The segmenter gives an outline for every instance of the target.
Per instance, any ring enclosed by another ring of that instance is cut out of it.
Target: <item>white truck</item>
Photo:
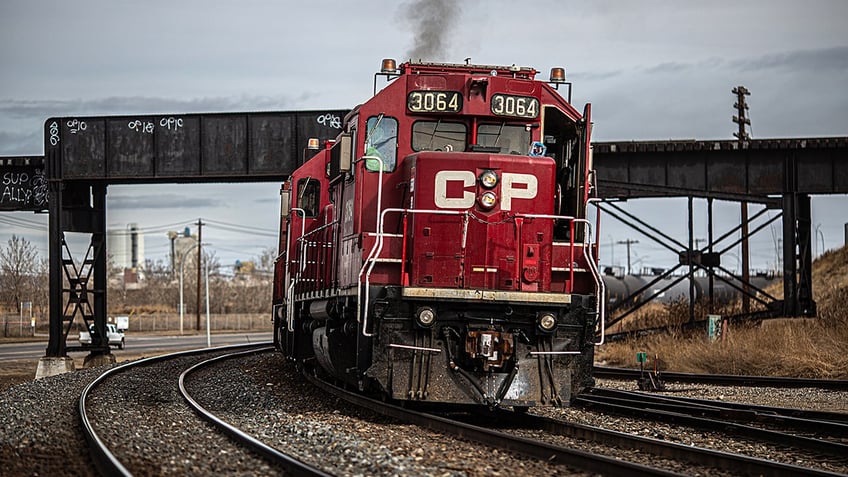
[[[109,346],[117,346],[118,349],[124,349],[125,342],[123,330],[119,330],[115,324],[107,323],[106,326],[106,334]],[[89,331],[80,331],[79,338],[80,345],[90,345],[92,341],[91,336],[94,331],[94,325],[90,324]]]

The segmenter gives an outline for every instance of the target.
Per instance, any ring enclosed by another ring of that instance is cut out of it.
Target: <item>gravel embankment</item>
[[[178,379],[182,371],[201,361],[224,352],[214,352],[195,356],[183,357],[141,366],[128,373],[120,373],[109,377],[91,393],[88,402],[89,416],[99,436],[122,463],[134,475],[230,475],[243,473],[247,468],[259,475],[272,475],[279,474],[261,457],[237,445],[215,427],[200,418],[187,404],[179,393]]]
[[[848,457],[838,458],[830,455],[818,456],[806,451],[782,448],[769,443],[758,442],[750,439],[732,437],[722,433],[695,429],[657,422],[605,414],[574,408],[557,409],[539,408],[532,411],[545,416],[671,442],[752,456],[798,466],[807,467],[848,474]],[[827,411],[848,412],[848,392],[809,388],[793,389],[719,386],[669,383],[665,386],[672,396],[730,401],[761,405]],[[636,382],[598,379],[596,386],[633,391],[638,390]]]
[[[473,444],[393,422],[328,398],[303,381],[277,352],[242,359],[240,366],[216,371],[189,384],[197,399],[251,433],[337,475],[426,475],[449,476],[507,475],[574,475],[570,470],[492,450],[482,450]],[[139,456],[134,472],[141,475],[198,475],[221,474],[272,475],[279,473],[260,459],[233,447],[209,425],[208,431],[187,431],[180,425],[196,418],[176,393],[176,369],[186,367],[183,362],[172,372],[153,371],[140,375],[97,398],[107,402],[128,399],[125,405],[107,407],[111,420],[123,415],[134,424],[102,432]],[[81,390],[106,368],[99,368],[29,382],[0,393],[0,462],[0,475],[94,475],[94,471],[79,426],[75,404]],[[804,466],[809,465],[843,473],[848,471],[848,462],[822,462],[822,458],[778,450],[774,446],[734,439],[717,434],[572,409],[542,409],[531,411],[559,418],[672,441],[753,455]],[[694,396],[793,407],[846,411],[848,393],[818,390],[786,390],[685,385]],[[635,389],[635,383],[599,380],[599,386]],[[155,387],[165,379],[173,379],[174,385],[164,391]],[[157,455],[169,455],[168,459],[159,463]],[[702,473],[689,467],[688,473]]]
[[[203,405],[229,422],[278,448],[291,450],[299,458],[332,474],[348,476],[372,476],[413,475],[418,476],[583,475],[575,470],[490,449],[483,449],[472,443],[393,421],[328,397],[299,377],[291,366],[286,364],[281,355],[273,353],[242,359],[238,367],[216,368],[202,371],[188,385],[190,392]],[[260,390],[244,384],[250,381]]]

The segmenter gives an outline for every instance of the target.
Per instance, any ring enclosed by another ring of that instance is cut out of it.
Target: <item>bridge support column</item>
[[[59,357],[46,357],[40,358],[36,370],[35,379],[40,379],[46,377],[62,374],[75,371],[75,365],[73,359],[67,356]]]
[[[809,316],[816,316],[816,305],[812,296],[811,203],[809,195],[797,192],[797,159],[793,156],[788,156],[785,163],[785,191],[783,197],[783,262],[784,284],[784,315],[788,317]]]

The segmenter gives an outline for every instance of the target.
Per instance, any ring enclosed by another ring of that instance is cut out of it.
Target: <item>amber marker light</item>
[[[320,147],[320,143],[318,138],[309,138],[308,140],[308,144],[307,146],[308,150],[318,150]]]
[[[561,67],[553,67],[550,72],[550,77],[549,81],[552,83],[563,83],[566,81],[565,74],[565,69]]]
[[[382,59],[381,73],[388,74],[395,74],[398,72],[397,67],[396,60],[392,59]]]

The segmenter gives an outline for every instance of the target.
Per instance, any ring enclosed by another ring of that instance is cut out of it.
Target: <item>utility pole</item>
[[[749,270],[749,242],[748,237],[749,233],[748,222],[748,202],[743,200],[741,203],[741,208],[740,212],[742,241],[741,243],[742,278],[743,286],[742,311],[745,315],[750,312],[750,296],[749,283],[750,279]],[[732,89],[732,93],[737,96],[737,100],[734,106],[737,110],[737,114],[732,117],[733,122],[738,124],[738,132],[733,134],[737,139],[741,150],[743,144],[748,141],[750,137],[746,130],[746,125],[752,124],[746,113],[749,108],[746,102],[745,96],[750,95],[750,91],[745,87],[740,85]]]
[[[626,245],[627,263],[627,269],[626,274],[629,275],[631,274],[631,244],[639,243],[638,240],[628,239],[627,240],[619,241],[616,243]]]
[[[196,299],[196,330],[200,332],[201,318],[201,270],[202,248],[202,228],[203,224],[200,217],[197,222],[198,230],[197,253],[197,273],[196,292],[197,290]]]

